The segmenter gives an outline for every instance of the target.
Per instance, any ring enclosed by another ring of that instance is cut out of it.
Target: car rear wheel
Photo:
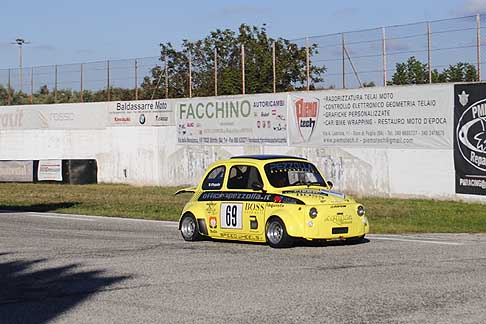
[[[201,239],[201,235],[199,233],[198,225],[194,216],[190,214],[183,216],[180,228],[181,234],[184,240],[189,241],[194,241],[199,240]]]
[[[281,219],[277,218],[272,218],[267,222],[266,231],[266,238],[267,242],[271,247],[276,248],[284,248],[292,246],[293,240],[288,234],[286,230],[285,225]]]

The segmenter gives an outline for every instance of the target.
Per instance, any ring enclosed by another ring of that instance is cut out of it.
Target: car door
[[[226,238],[240,240],[261,241],[262,239],[264,216],[266,204],[261,198],[263,195],[253,189],[255,183],[262,185],[262,179],[257,167],[250,164],[238,164],[230,166],[226,186],[228,199],[221,202],[220,209],[220,218],[221,230]]]

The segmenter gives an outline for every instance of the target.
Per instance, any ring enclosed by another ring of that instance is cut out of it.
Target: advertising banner
[[[87,103],[85,104],[31,105],[4,107],[0,110],[0,130],[47,129],[105,129],[106,111],[103,103]]]
[[[179,144],[239,145],[243,144],[274,145],[287,145],[287,94],[271,94],[269,95],[236,96],[203,98],[197,98],[186,100],[177,100],[176,105],[176,117],[178,132],[177,136]]]
[[[0,161],[0,182],[33,182],[33,161]]]
[[[454,86],[455,101],[454,104],[454,160],[456,179],[456,193],[482,195],[486,195],[486,84],[458,84]]]
[[[108,126],[166,126],[175,125],[173,108],[172,110],[173,101],[169,100],[142,100],[138,101],[133,101],[111,102],[107,102],[108,122]]]
[[[38,167],[38,181],[62,181],[62,160],[39,160]]]
[[[428,86],[373,88],[366,88],[350,90],[331,90],[289,94],[289,139],[290,145],[309,145],[369,148],[407,148],[450,149],[452,145],[452,116],[453,94],[452,85],[434,85]]]

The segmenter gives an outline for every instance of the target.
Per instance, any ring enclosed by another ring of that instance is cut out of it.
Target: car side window
[[[230,170],[227,187],[229,189],[252,189],[253,185],[256,184],[263,185],[263,181],[257,168],[252,166],[242,165],[233,166]]]
[[[202,188],[204,190],[217,190],[222,188],[224,178],[225,170],[225,166],[219,166],[210,171],[203,183]]]

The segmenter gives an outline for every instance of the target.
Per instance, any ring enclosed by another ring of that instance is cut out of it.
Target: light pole
[[[13,41],[11,44],[15,44],[18,45],[19,51],[19,84],[20,92],[22,92],[23,82],[23,65],[22,58],[23,60],[22,53],[22,48],[24,44],[29,44],[31,43],[21,38],[17,38],[14,43]]]

